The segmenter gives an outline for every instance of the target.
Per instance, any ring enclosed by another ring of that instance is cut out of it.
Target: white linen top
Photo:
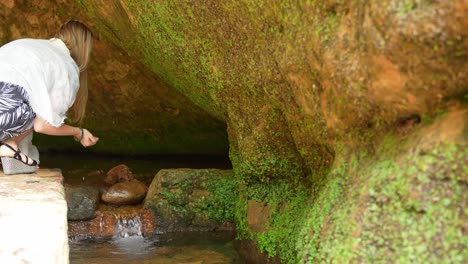
[[[0,48],[0,81],[18,85],[24,88],[29,96],[29,102],[34,112],[55,127],[61,126],[66,118],[66,113],[73,103],[75,99],[79,86],[79,68],[72,58],[68,49],[62,40],[54,38],[49,40],[41,39],[19,39],[6,44]]]

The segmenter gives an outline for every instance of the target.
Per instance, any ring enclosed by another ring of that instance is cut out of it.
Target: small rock
[[[112,205],[124,205],[137,204],[141,202],[145,197],[147,190],[147,186],[137,180],[134,180],[126,182],[120,182],[113,185],[102,195],[102,200],[106,203]]]
[[[124,164],[120,164],[111,169],[107,172],[107,175],[104,181],[109,186],[113,185],[114,184],[124,182],[128,182],[134,179],[134,177],[128,166]]]
[[[86,220],[91,219],[95,217],[95,213],[97,209],[99,200],[99,192],[96,188],[84,186],[80,187],[65,187],[66,198],[68,209],[67,216],[68,220]]]

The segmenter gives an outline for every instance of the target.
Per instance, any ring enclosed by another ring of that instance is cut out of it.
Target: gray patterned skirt
[[[2,141],[22,134],[33,127],[33,122],[36,115],[29,104],[28,96],[25,90],[20,86],[8,83],[0,82],[0,141]]]

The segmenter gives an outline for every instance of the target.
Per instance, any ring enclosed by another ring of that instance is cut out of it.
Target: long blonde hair
[[[85,114],[88,95],[87,68],[90,60],[90,56],[93,45],[93,35],[90,29],[82,23],[78,21],[68,21],[61,26],[55,37],[62,40],[70,51],[71,56],[78,65],[80,73],[80,85],[74,102],[69,111],[71,114],[71,119],[73,122],[80,123],[83,121]]]

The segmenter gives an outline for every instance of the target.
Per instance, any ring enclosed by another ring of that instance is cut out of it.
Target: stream
[[[231,232],[191,232],[160,234],[156,233],[148,237],[142,236],[140,219],[136,218],[120,220],[116,225],[113,239],[79,239],[69,238],[70,264],[128,264],[153,263],[157,264],[196,263],[242,263],[234,246],[235,234]],[[207,168],[230,169],[231,165],[228,157],[212,156],[146,156],[132,157],[96,155],[58,154],[42,154],[40,166],[46,168],[60,168],[64,177],[64,185],[81,186],[92,185],[101,179],[95,178],[120,164],[126,164],[130,169],[137,179],[149,186],[154,176],[160,169],[169,168]]]
[[[225,232],[219,233],[195,232],[191,233],[185,232],[171,234],[157,235],[147,238],[136,236],[132,236],[124,238],[116,238],[105,241],[88,240],[80,241],[70,241],[70,264],[139,264],[143,263],[160,264],[205,263],[203,264],[242,263],[234,247],[234,234]]]

